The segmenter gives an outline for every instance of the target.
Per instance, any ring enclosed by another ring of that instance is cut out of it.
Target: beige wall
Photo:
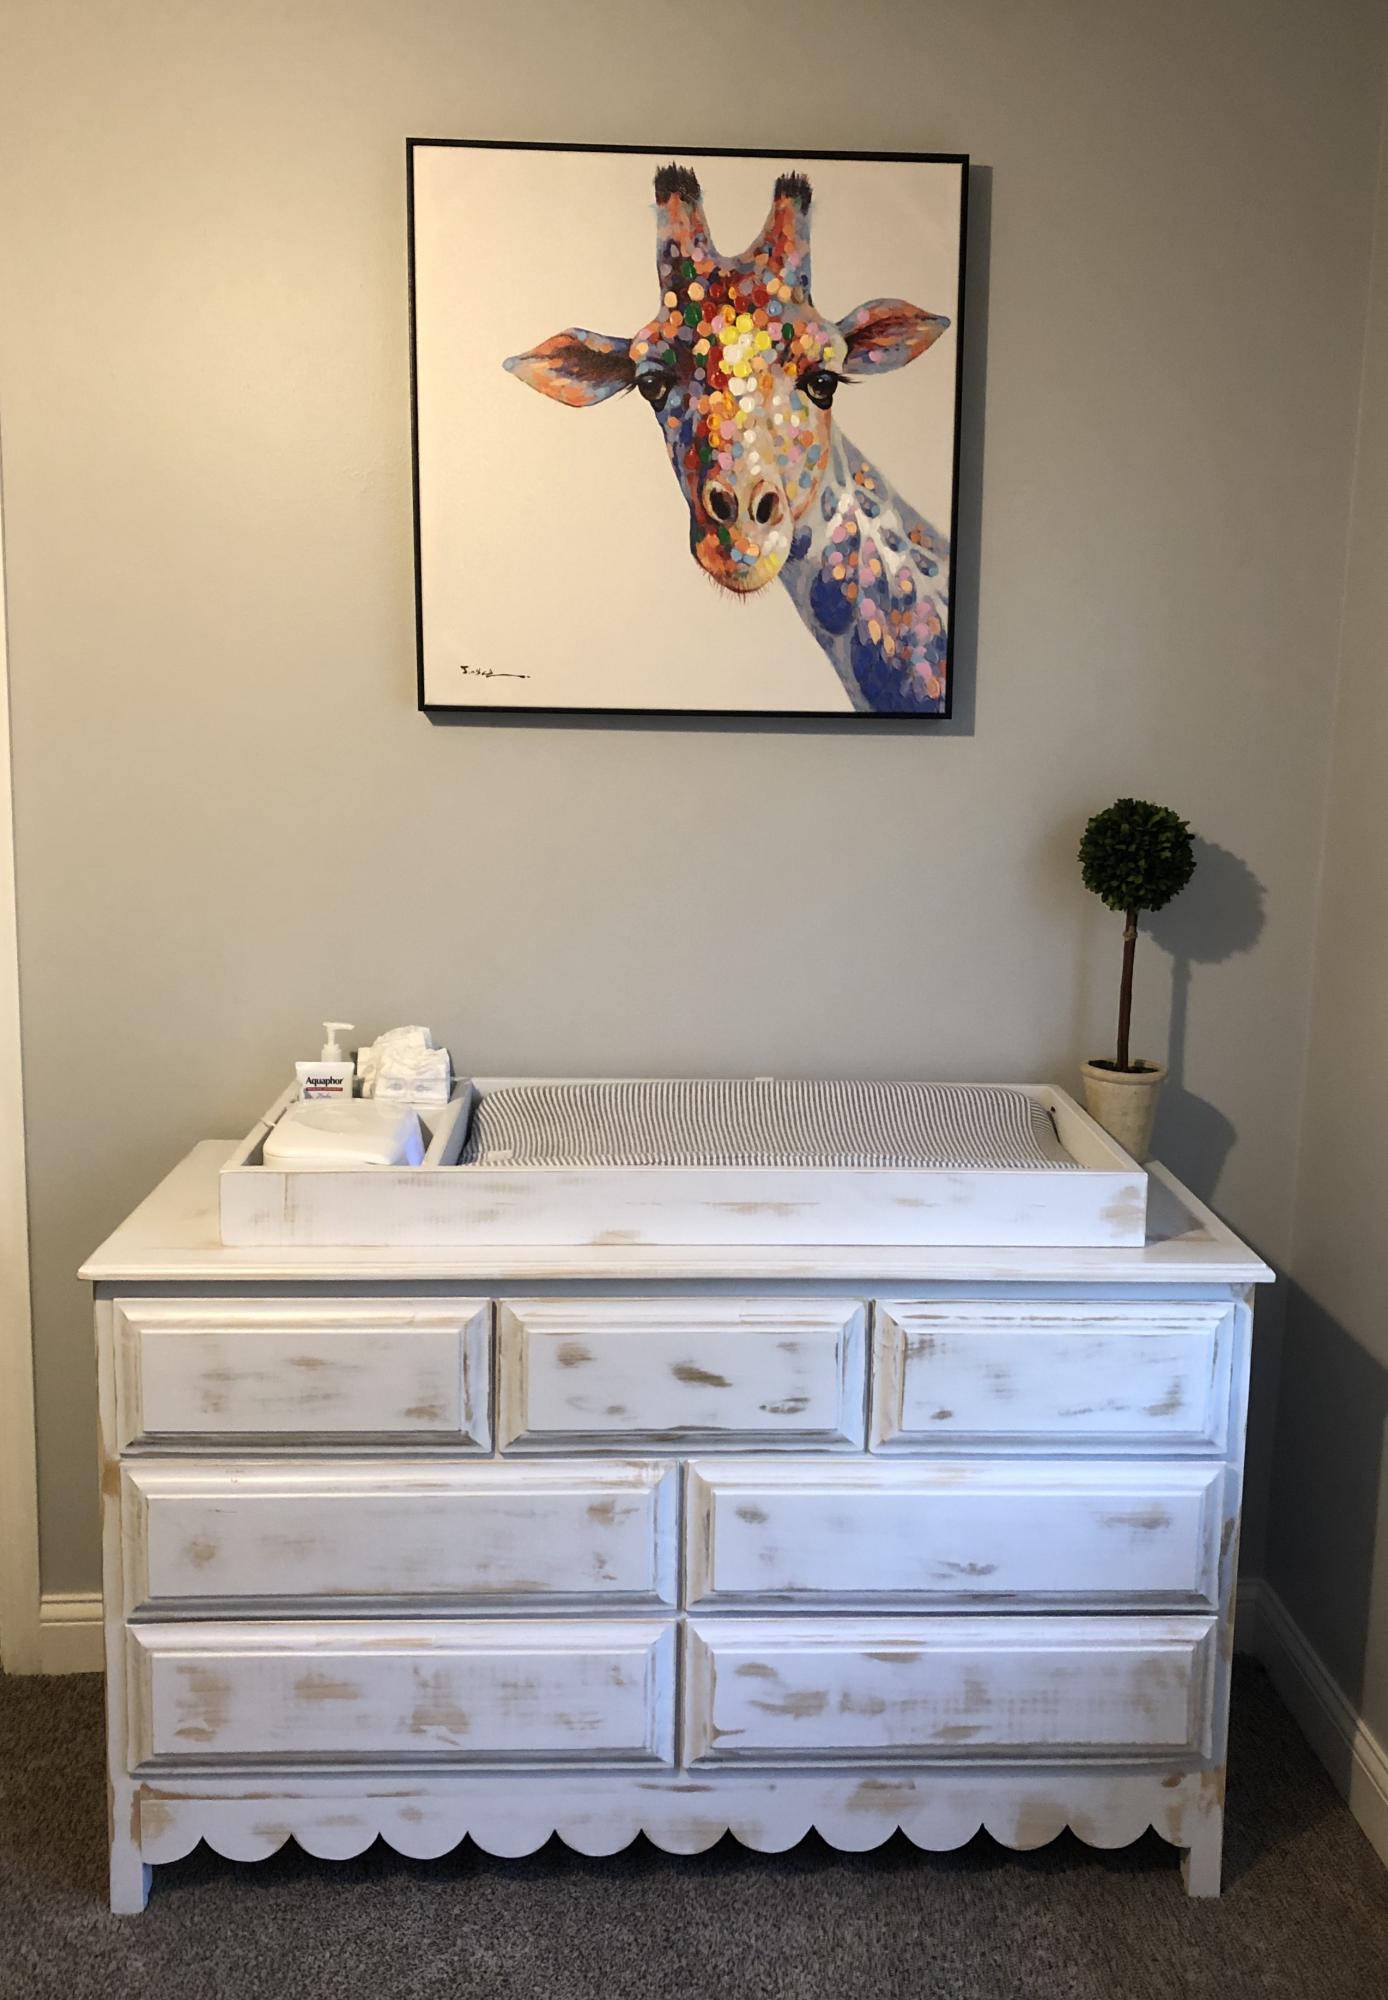
[[[480,1070],[813,1072],[1063,1078],[1108,1035],[1118,935],[1078,886],[1072,851],[1086,812],[1127,790],[1176,804],[1212,846],[1201,878],[1143,955],[1139,1043],[1162,1051],[1175,998],[1179,1066],[1161,1149],[1271,1255],[1287,1251],[1311,929],[1351,467],[1383,41],[1378,6],[1333,0],[1308,24],[1292,0],[877,3],[762,0],[742,50],[691,47],[685,9],[378,0],[128,0],[123,6],[32,0],[12,7],[0,79],[0,324],[45,1586],[95,1584],[90,1338],[76,1262],[195,1137],[245,1128],[330,1011],[368,1028],[423,1017]],[[961,618],[963,721],[924,733],[838,726],[432,726],[413,711],[402,144],[405,133],[971,151],[986,170],[976,247]],[[1259,1383],[1271,1385],[1276,1311],[1266,1314]]]
[[[1372,296],[1324,859],[1283,1385],[1278,1404],[1270,1578],[1310,1641],[1379,1738],[1388,1742],[1388,1308],[1383,1245],[1388,1211],[1388,771],[1388,178],[1380,174]]]

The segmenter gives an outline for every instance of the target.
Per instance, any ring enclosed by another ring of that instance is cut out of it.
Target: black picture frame
[[[953,718],[955,688],[955,581],[959,566],[960,475],[970,154],[965,153],[751,147],[745,148],[410,136],[406,140],[406,180],[411,471],[417,704],[420,713],[435,720],[506,718],[639,718],[649,721],[804,721],[847,726],[864,723],[928,726]],[[788,709],[447,702],[429,698],[426,690],[425,625],[421,507],[415,154],[423,149],[468,149],[540,153],[642,155],[658,163],[692,158],[891,163],[955,166],[960,170],[956,307],[954,318],[956,345],[953,387],[949,525],[951,611],[946,630],[944,705],[934,712],[878,710]]]

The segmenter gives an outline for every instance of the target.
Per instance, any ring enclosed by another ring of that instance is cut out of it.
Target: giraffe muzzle
[[[790,542],[786,527],[789,510],[785,494],[778,485],[764,477],[739,485],[720,478],[710,478],[704,483],[699,496],[706,526],[702,534],[696,532],[693,545],[696,558],[709,575],[729,589],[742,594],[760,589],[781,571]]]

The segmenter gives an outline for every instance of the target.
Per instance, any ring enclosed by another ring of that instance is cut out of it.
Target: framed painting
[[[967,160],[964,156],[700,151],[412,139],[407,143],[419,705],[427,712],[518,711],[937,718],[951,713],[950,585],[955,533]]]

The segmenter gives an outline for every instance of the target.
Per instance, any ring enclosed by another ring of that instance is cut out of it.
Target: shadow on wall
[[[1189,1003],[1194,965],[1215,965],[1252,948],[1263,930],[1265,890],[1242,859],[1222,846],[1195,837],[1196,870],[1191,883],[1173,902],[1147,920],[1148,935],[1172,957],[1172,1006],[1169,1039],[1169,1077],[1162,1096],[1153,1151],[1203,1200],[1213,1203],[1218,1181],[1236,1134],[1230,1120],[1214,1105],[1188,1090],[1185,1080]]]
[[[1359,1340],[1295,1281],[1288,1287],[1272,1463],[1272,1499],[1267,1568],[1269,1579],[1343,1691],[1351,1707],[1381,1734],[1388,1726],[1388,1688],[1369,1686],[1367,1669],[1378,1522],[1382,1504],[1385,1429],[1388,1425],[1388,1373]],[[1331,1771],[1342,1787],[1348,1780],[1352,1750],[1345,1744],[1343,1768]]]

